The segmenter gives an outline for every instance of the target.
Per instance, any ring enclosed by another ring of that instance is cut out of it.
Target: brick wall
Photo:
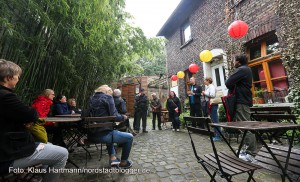
[[[199,67],[199,71],[195,76],[198,84],[202,85],[203,75],[203,71],[202,64],[199,59],[199,53],[207,48],[208,50],[215,49],[226,49],[226,44],[230,38],[227,32],[227,27],[234,19],[228,21],[225,17],[225,0],[204,0],[194,12],[190,15],[189,20],[191,28],[191,32],[193,40],[189,44],[182,48],[181,42],[180,27],[169,37],[166,45],[167,55],[168,75],[170,76],[177,73],[177,72],[186,70],[191,63],[196,63]],[[239,41],[248,42],[255,38],[273,30],[276,30],[276,22],[277,18],[275,15],[276,6],[274,0],[242,0],[238,7],[236,9],[238,18],[249,24],[249,31],[247,35],[240,40],[231,40],[234,41]],[[179,92],[181,96],[185,95],[184,81],[179,78]]]

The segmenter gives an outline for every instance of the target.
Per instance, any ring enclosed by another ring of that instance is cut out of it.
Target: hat
[[[145,90],[142,88],[141,87],[140,92],[143,92]]]

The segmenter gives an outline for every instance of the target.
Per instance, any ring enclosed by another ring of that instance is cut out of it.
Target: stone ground
[[[205,182],[211,180],[201,165],[197,163],[193,152],[188,134],[186,130],[182,130],[179,132],[174,132],[170,129],[166,130],[152,130],[151,118],[148,118],[148,128],[149,133],[141,133],[134,137],[134,143],[131,151],[130,158],[133,162],[133,166],[130,170],[112,173],[98,171],[98,173],[87,173],[83,174],[73,173],[63,173],[61,176],[60,181],[69,182],[77,181],[78,182],[89,182],[124,181],[133,182],[137,181],[158,182],[170,182],[193,181]],[[85,151],[81,148],[75,148],[75,152],[71,153],[69,157],[81,168],[92,169],[116,170],[116,168],[110,169],[108,163],[108,156],[104,146],[102,159],[99,162],[99,156],[96,147],[91,146],[89,149],[93,158],[89,159],[85,167]],[[198,155],[212,153],[212,150],[210,142],[207,136],[193,135],[194,142],[197,147]],[[254,177],[257,182],[279,182],[281,180],[279,175],[262,169],[255,172]],[[216,142],[218,150],[229,151],[229,149],[225,143],[226,142]],[[247,175],[242,174],[234,177],[233,182],[241,182],[246,181]],[[75,168],[69,162],[65,168]],[[226,181],[218,176],[216,181]],[[120,157],[121,151],[118,147],[118,156]],[[168,127],[170,128],[170,123],[168,123]]]

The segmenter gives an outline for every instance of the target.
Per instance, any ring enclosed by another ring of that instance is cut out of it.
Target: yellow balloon
[[[177,77],[180,78],[184,78],[185,74],[183,71],[179,71],[177,74]]]
[[[205,50],[201,52],[199,56],[201,61],[203,62],[207,62],[211,61],[212,57],[213,56],[211,51],[207,50]]]

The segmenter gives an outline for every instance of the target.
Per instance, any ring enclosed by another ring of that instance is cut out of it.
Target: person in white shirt
[[[204,85],[205,83],[206,87],[205,91],[202,91],[202,95],[204,96],[206,103],[206,108],[202,108],[204,113],[205,109],[206,109],[207,112],[203,114],[206,118],[209,114],[213,123],[217,123],[219,122],[218,115],[218,104],[210,104],[210,99],[214,98],[216,95],[216,89],[214,85],[212,83],[212,78],[208,77],[207,76],[204,80]],[[213,139],[214,141],[218,141],[221,140],[220,135],[216,128],[214,128],[215,137]],[[203,103],[202,107],[204,105]]]

